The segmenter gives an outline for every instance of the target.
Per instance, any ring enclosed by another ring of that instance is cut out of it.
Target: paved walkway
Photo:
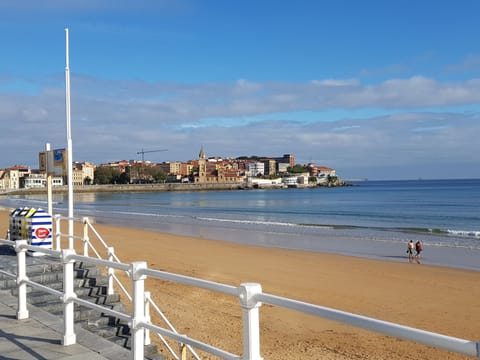
[[[0,290],[0,360],[11,360],[16,359],[20,360],[40,359],[45,360],[68,359],[72,360],[79,359],[97,360],[104,359],[121,360],[130,358],[129,351],[101,337],[87,331],[79,326],[75,326],[75,330],[77,343],[69,346],[63,346],[61,342],[63,335],[63,322],[61,318],[34,306],[28,305],[29,318],[24,320],[16,320],[17,304],[17,298],[11,295],[10,291]],[[0,268],[11,268],[15,262],[15,258],[10,251],[0,250]],[[27,257],[28,261],[36,261],[30,257]]]
[[[16,320],[17,299],[5,291],[0,291],[0,359],[4,360],[17,359],[46,359],[50,360],[57,359],[87,359],[91,360],[110,359],[129,359],[129,352],[119,346],[114,344],[79,327],[75,328],[77,344],[66,346],[61,345],[63,325],[62,319],[38,308],[29,307],[29,318],[24,320]]]

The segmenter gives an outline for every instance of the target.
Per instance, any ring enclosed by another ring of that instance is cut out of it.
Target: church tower
[[[202,145],[199,155],[199,159],[198,163],[199,167],[198,172],[198,182],[201,183],[205,183],[206,181],[206,170],[207,172],[206,159],[205,152]]]

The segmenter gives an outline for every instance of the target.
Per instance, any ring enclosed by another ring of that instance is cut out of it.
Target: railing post
[[[88,229],[88,217],[84,217],[83,220],[83,240],[84,244],[83,253],[84,256],[88,257],[89,240]]]
[[[180,359],[182,360],[186,360],[187,358],[187,348],[186,344],[182,343],[180,343]]]
[[[259,317],[259,307],[263,304],[255,299],[256,295],[262,293],[262,289],[260,284],[252,283],[245,283],[240,285],[239,290],[239,298],[242,309],[243,317],[243,360],[262,360],[260,353],[260,340]]]
[[[150,305],[151,293],[148,291],[146,291],[145,294],[145,299],[144,303],[145,309],[145,321],[150,323],[151,322],[150,309]],[[145,329],[145,345],[149,345],[151,344],[150,331],[149,329]]]
[[[29,313],[27,307],[27,285],[24,280],[28,280],[26,273],[26,255],[27,249],[22,247],[28,244],[26,240],[16,240],[15,243],[15,249],[17,253],[17,277],[16,281],[18,289],[17,310],[17,319],[25,319],[29,317]]]
[[[132,306],[133,312],[132,316],[131,329],[132,334],[131,339],[132,339],[131,352],[133,360],[144,360],[144,350],[145,330],[142,326],[138,326],[139,322],[145,321],[145,307],[144,303],[145,295],[145,290],[144,281],[147,276],[138,274],[139,270],[148,268],[146,262],[135,262],[131,264],[130,270],[132,281]]]
[[[69,259],[69,256],[75,254],[75,249],[66,249],[62,251],[62,259],[64,266],[64,270],[63,289],[64,293],[63,297],[64,307],[64,334],[62,342],[63,346],[71,345],[76,343],[76,335],[74,331],[74,303],[73,298],[77,297],[74,291],[74,266],[75,260]]]
[[[61,216],[58,214],[54,216],[55,220],[55,232],[56,246],[56,250],[59,251],[61,250]]]
[[[108,267],[107,271],[108,283],[107,294],[109,295],[113,295],[114,293],[114,277],[115,269],[112,267]],[[109,262],[114,262],[114,248],[112,247],[108,247],[107,250],[107,257]]]

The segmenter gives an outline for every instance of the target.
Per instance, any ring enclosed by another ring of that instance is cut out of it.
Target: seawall
[[[243,183],[218,183],[214,184],[172,183],[166,183],[164,184],[130,184],[94,185],[74,186],[74,193],[80,193],[93,192],[97,193],[102,192],[148,192],[171,191],[192,191],[223,190],[237,190],[243,188]],[[0,191],[0,195],[5,194],[13,195],[28,194],[42,194],[46,192],[46,187],[38,188],[8,190],[4,192]],[[52,193],[68,193],[68,186],[57,186],[52,188]]]

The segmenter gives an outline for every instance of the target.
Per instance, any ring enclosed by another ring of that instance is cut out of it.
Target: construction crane
[[[168,151],[168,149],[149,150],[144,150],[142,147],[142,150],[138,152],[137,153],[137,154],[141,154],[142,156],[142,162],[144,162],[144,154],[147,153],[157,152]]]

